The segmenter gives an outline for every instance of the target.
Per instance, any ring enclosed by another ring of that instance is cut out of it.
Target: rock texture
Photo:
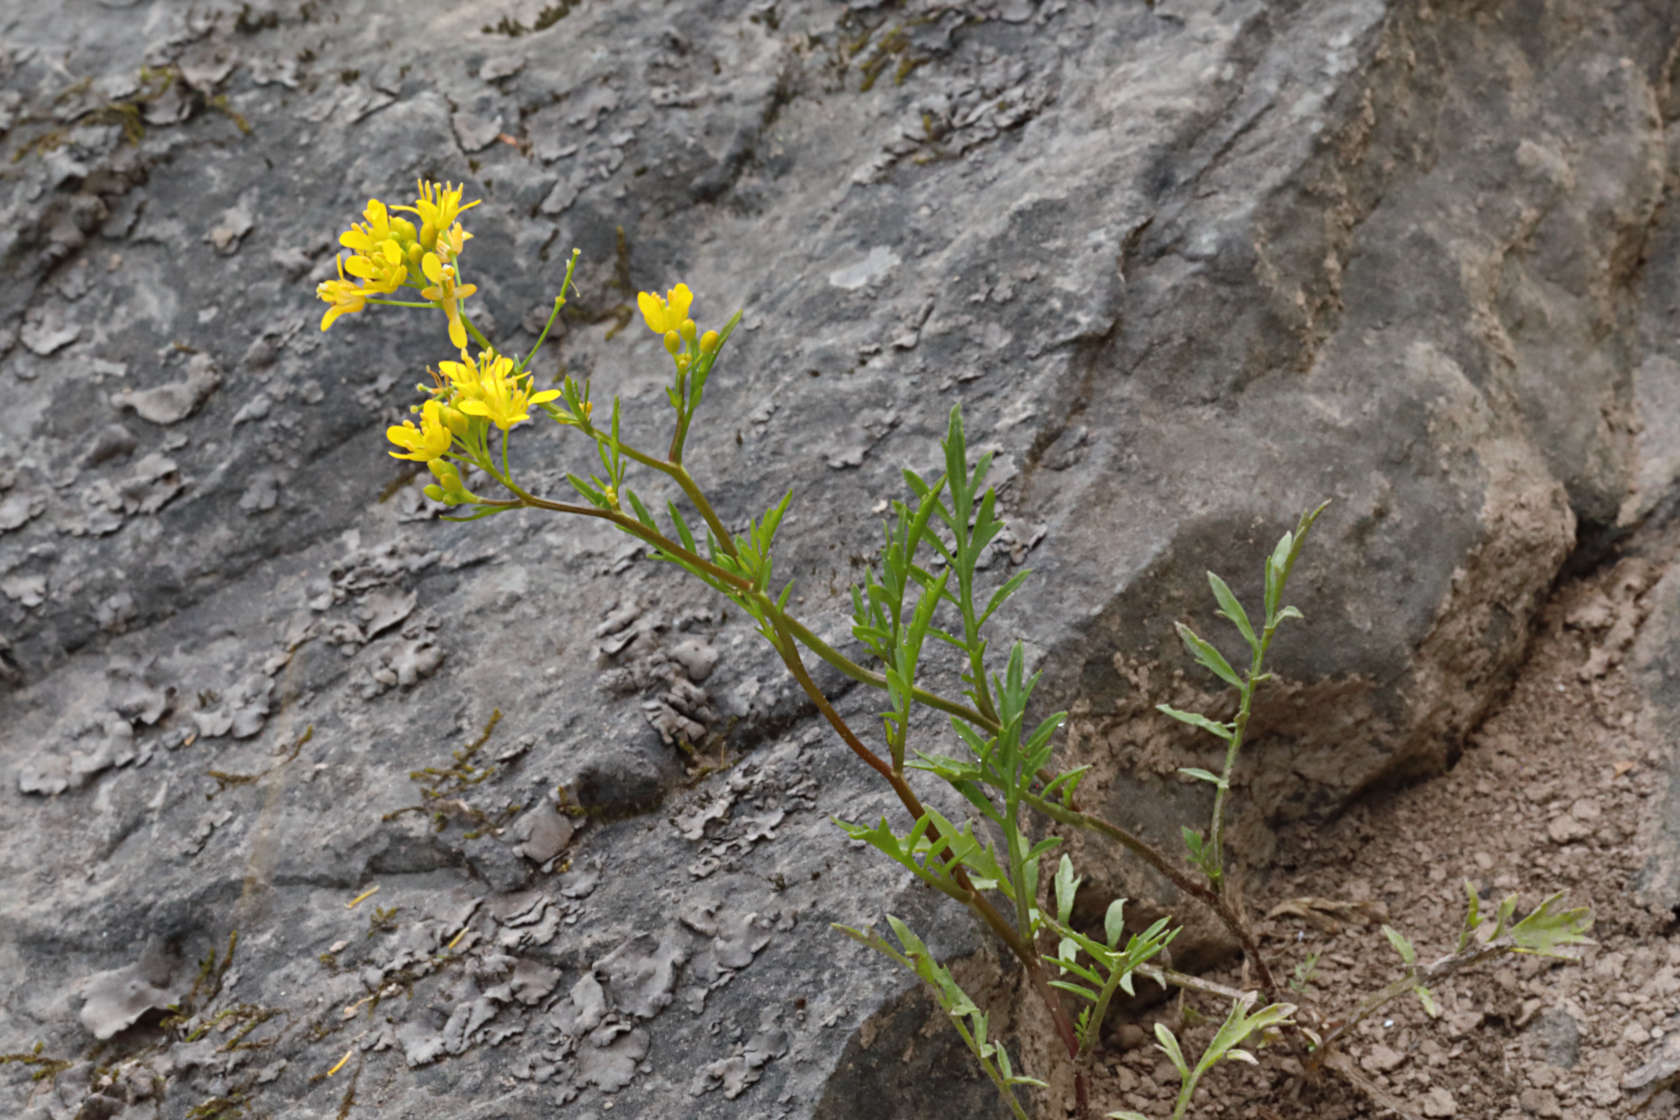
[[[450,355],[434,318],[380,308],[317,330],[336,235],[371,197],[400,198],[417,176],[468,182],[476,320],[514,350],[533,340],[575,244],[582,288],[543,371],[586,375],[657,443],[665,366],[657,340],[629,320],[636,290],[688,282],[708,325],[747,309],[692,441],[692,469],[740,523],[794,487],[779,560],[817,631],[847,641],[847,586],[905,466],[933,470],[946,412],[961,402],[1013,525],[992,566],[1038,570],[1002,619],[1044,666],[1043,704],[1072,709],[1069,758],[1097,765],[1096,806],[1164,835],[1201,803],[1172,773],[1201,750],[1151,709],[1212,699],[1170,639],[1173,618],[1207,622],[1204,567],[1253,598],[1261,552],[1303,507],[1332,498],[1293,595],[1310,622],[1285,640],[1246,785],[1248,851],[1264,852],[1267,823],[1327,814],[1376,782],[1442,767],[1519,664],[1536,604],[1566,564],[1588,564],[1630,526],[1672,516],[1680,431],[1675,64],[1680,17],[1663,5],[1006,0],[960,3],[517,0],[501,5],[111,2],[0,14],[0,149],[0,722],[6,770],[0,961],[14,993],[0,1012],[0,1050],[35,1055],[7,1076],[16,1115],[230,1115],[507,1117],[571,1106],[579,1115],[984,1116],[997,1105],[905,979],[826,928],[900,912],[953,957],[987,950],[979,935],[836,837],[828,815],[870,816],[886,802],[810,713],[743,621],[600,528],[532,516],[443,524],[382,442],[425,364]],[[534,490],[558,493],[588,449],[534,427],[514,447]],[[1146,890],[1089,852],[1095,890]],[[841,706],[867,727],[877,699],[846,692]]]

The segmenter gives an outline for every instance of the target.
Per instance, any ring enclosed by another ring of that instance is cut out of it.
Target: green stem
[[[1172,1120],[1183,1120],[1186,1113],[1196,1085],[1200,1077],[1200,1073],[1193,1068],[1190,1074],[1183,1079],[1172,1117]]]
[[[854,681],[885,691],[889,685],[885,676],[858,665],[834,649],[791,616],[782,616],[792,635],[823,660]],[[926,706],[963,720],[991,734],[997,734],[1001,728],[995,719],[989,719],[973,708],[913,686],[911,693],[915,700]]]
[[[1214,891],[1224,893],[1223,861],[1224,807],[1229,795],[1232,778],[1250,718],[1255,687],[1264,679],[1261,671],[1265,656],[1280,620],[1273,617],[1268,619],[1259,642],[1252,652],[1250,668],[1242,684],[1239,709],[1233,721],[1233,734],[1228,744],[1220,781],[1217,786],[1210,825],[1211,866],[1207,873]]]
[[[604,510],[597,507],[558,502],[533,496],[508,480],[502,478],[503,485],[518,496],[518,501],[480,501],[482,505],[507,507],[524,506],[606,520],[648,544],[681,559],[685,564],[702,571],[717,581],[728,585],[745,594],[754,593],[751,582],[738,574],[728,571],[645,526],[637,519],[618,510]]]
[[[678,368],[674,389],[677,402],[677,420],[667,454],[667,459],[672,463],[680,466],[685,448],[686,438],[693,413],[687,408],[687,372]]]
[[[616,442],[617,450],[634,461],[666,475],[674,480],[702,517],[721,548],[733,558],[738,555],[733,536],[728,532],[692,477],[681,464],[657,458],[622,442]],[[614,444],[612,437],[590,428],[590,434]]]
[[[493,351],[496,349],[462,311],[459,315],[461,323],[466,330],[479,345],[481,349]]]
[[[435,303],[428,301],[423,302],[368,298],[364,301],[369,305],[432,309],[436,307]]]

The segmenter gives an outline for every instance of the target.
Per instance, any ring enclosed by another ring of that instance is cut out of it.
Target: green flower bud
[[[446,491],[453,493],[462,491],[463,487],[458,470],[453,463],[441,458],[436,458],[427,461],[427,467]]]
[[[436,484],[429,484],[425,486],[423,491],[427,497],[434,501],[443,502],[447,500],[446,494],[443,488]]]

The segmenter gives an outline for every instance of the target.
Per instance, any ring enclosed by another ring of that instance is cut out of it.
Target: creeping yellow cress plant
[[[1236,714],[1227,720],[1161,706],[1163,714],[1217,738],[1226,747],[1221,773],[1186,767],[1182,774],[1215,787],[1208,829],[1184,829],[1185,858],[1175,858],[1119,823],[1080,808],[1076,794],[1085,769],[1056,770],[1054,736],[1066,713],[1029,725],[1025,717],[1038,677],[1025,674],[1022,646],[1014,642],[999,675],[989,661],[985,624],[1028,575],[1022,570],[980,599],[980,555],[1002,528],[986,478],[991,456],[969,458],[959,409],[948,417],[944,473],[931,481],[905,470],[910,500],[894,502],[877,563],[852,592],[855,639],[881,666],[870,669],[828,645],[787,610],[792,584],[773,589],[772,549],[791,491],[739,534],[730,532],[684,464],[685,444],[708,378],[742,313],[703,333],[689,314],[695,297],[685,284],[637,296],[641,316],[671,356],[672,438],[661,455],[624,440],[618,398],[605,425],[597,427],[588,384],[567,376],[558,389],[534,390],[531,364],[566,303],[579,253],[574,249],[543,332],[524,356],[498,349],[473,323],[464,306],[477,289],[463,278],[465,247],[463,187],[421,181],[412,205],[388,207],[375,198],[338,241],[350,254],[316,290],[327,307],[320,329],[372,305],[440,311],[454,356],[438,361],[409,420],[386,429],[394,458],[425,463],[434,478],[424,493],[470,520],[526,507],[607,520],[741,606],[848,749],[892,788],[905,820],[837,824],[970,911],[1011,953],[1026,989],[1043,1002],[1068,1067],[1058,1082],[1071,1087],[1070,1115],[1091,1120],[1091,1075],[1116,992],[1134,993],[1135,977],[1219,999],[1228,1011],[1199,1055],[1188,1055],[1171,1028],[1155,1024],[1157,1043],[1180,1077],[1173,1119],[1184,1118],[1201,1078],[1222,1060],[1256,1061],[1251,1049],[1281,1040],[1308,1074],[1330,1069],[1365,1087],[1339,1047],[1354,1025],[1394,999],[1413,992],[1434,1015],[1429,985],[1493,955],[1514,952],[1561,956],[1565,946],[1586,941],[1590,912],[1560,909],[1554,895],[1518,921],[1512,896],[1489,918],[1472,886],[1461,936],[1453,952],[1425,965],[1402,933],[1383,927],[1401,962],[1399,978],[1335,1017],[1291,1001],[1260,946],[1225,860],[1223,817],[1268,651],[1281,623],[1302,617],[1282,596],[1320,507],[1304,514],[1264,560],[1263,611],[1253,618],[1222,579],[1208,572],[1210,592],[1249,654],[1240,672],[1217,647],[1180,623],[1178,632],[1191,658],[1238,693]],[[1236,989],[1175,971],[1154,961],[1179,932],[1164,919],[1135,932],[1126,925],[1123,899],[1108,902],[1099,927],[1073,921],[1081,881],[1065,853],[1044,879],[1045,863],[1064,841],[1051,828],[1095,833],[1142,860],[1225,926],[1242,949],[1254,989]],[[1049,1084],[1014,1070],[1007,1048],[987,1035],[988,1017],[902,920],[885,916],[896,944],[874,930],[838,929],[908,967],[925,981],[963,1041],[1017,1118],[1028,1115],[1017,1090]],[[519,485],[509,464],[509,432],[539,413],[592,439],[602,473],[566,476],[581,502],[538,496]],[[807,654],[885,696],[880,748],[872,747],[837,712],[807,670]],[[699,537],[677,502],[667,502],[668,532],[625,481],[632,463],[671,479],[701,522]],[[924,642],[931,635],[956,648],[965,663],[956,697],[925,688],[918,673]],[[910,748],[911,709],[918,704],[947,715],[963,753],[947,756]],[[910,780],[928,774],[948,784],[978,817],[958,823],[923,805]],[[462,469],[479,471],[499,488],[489,497],[467,490]],[[1146,1120],[1124,1108],[1102,1114],[1116,1120]]]

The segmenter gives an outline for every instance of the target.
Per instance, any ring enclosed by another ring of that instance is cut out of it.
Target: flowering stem
[[[477,342],[482,350],[499,352],[483,335],[462,311],[459,316],[462,325]]]
[[[621,442],[616,442],[616,449],[632,460],[666,475],[674,480],[704,519],[713,537],[724,552],[734,558],[738,555],[733,536],[728,532],[692,477],[680,463],[659,459]],[[610,436],[591,430],[596,437],[614,443]]]
[[[522,505],[557,512],[605,519],[646,543],[679,558],[686,564],[703,571],[714,579],[749,594],[754,590],[751,581],[737,574],[726,570],[643,525],[640,521],[620,511],[553,501],[531,495],[506,479],[502,479],[503,485],[519,497],[516,501],[483,501],[479,504],[509,508]]]
[[[364,301],[370,305],[416,308],[430,309],[436,307],[434,303],[428,301],[422,302],[369,298]]]
[[[759,593],[759,604],[767,616],[829,665],[856,682],[885,692],[889,686],[886,677],[847,658],[791,615],[780,609],[769,594]],[[617,448],[626,456],[673,477],[693,501],[723,549],[731,555],[736,555],[733,541],[687,471],[620,443]],[[639,521],[622,514],[607,518],[653,546],[705,569],[710,575],[750,594],[751,583],[691,553],[661,534],[650,531]],[[996,721],[961,703],[914,686],[911,693],[917,701],[995,735],[999,729]],[[607,516],[595,507],[558,503],[533,496],[504,477],[497,479],[519,497],[519,502],[504,503],[484,502],[488,505],[523,505],[558,512],[584,514],[597,517]]]
[[[561,310],[565,304],[567,288],[572,286],[572,278],[581,250],[575,248],[568,262],[560,293],[556,297],[553,309],[538,338],[524,359],[516,364],[515,369],[516,374],[523,374],[528,368],[530,363],[546,339]]]

